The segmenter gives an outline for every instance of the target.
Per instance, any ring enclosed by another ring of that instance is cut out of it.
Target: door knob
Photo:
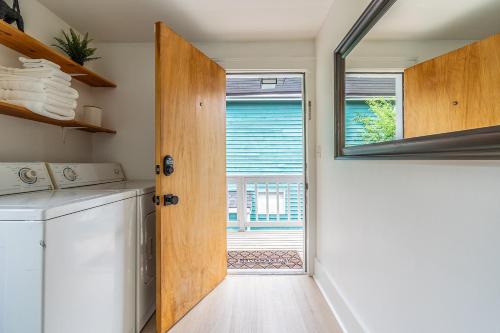
[[[171,194],[167,194],[165,195],[164,196],[164,206],[173,205],[177,205],[179,201],[179,200],[178,196]]]
[[[174,171],[174,160],[172,156],[170,155],[166,155],[163,160],[163,171],[165,176],[170,176]]]

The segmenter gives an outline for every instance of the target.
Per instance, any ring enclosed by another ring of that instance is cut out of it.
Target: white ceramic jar
[[[83,115],[82,120],[85,122],[95,126],[102,126],[102,113],[103,109],[96,106],[87,105],[83,106]]]

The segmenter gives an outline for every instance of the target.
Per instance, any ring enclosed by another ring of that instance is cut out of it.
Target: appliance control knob
[[[19,170],[19,177],[21,180],[23,182],[27,184],[32,184],[36,183],[37,179],[37,175],[35,171],[29,168],[23,168]]]
[[[77,175],[75,171],[71,168],[70,167],[66,167],[63,171],[63,175],[67,180],[71,181],[75,181],[77,177]]]

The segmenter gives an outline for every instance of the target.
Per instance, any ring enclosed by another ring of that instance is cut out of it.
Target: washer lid
[[[116,190],[135,190],[138,195],[142,195],[155,192],[155,181],[122,181],[124,182],[119,182],[102,184],[83,187],[79,189],[100,190],[109,190],[107,189]]]
[[[94,190],[90,191],[82,190],[61,190],[57,191],[47,191],[1,196],[0,199],[0,221],[43,221],[84,210],[137,196],[135,191],[111,190],[104,190],[100,191]]]

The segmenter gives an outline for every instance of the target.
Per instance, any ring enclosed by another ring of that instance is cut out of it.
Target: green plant
[[[396,133],[396,114],[394,102],[393,100],[388,100],[382,97],[380,98],[373,98],[366,100],[366,102],[372,112],[373,112],[374,116],[356,116],[354,120],[363,125],[365,131],[362,136],[365,143],[374,143],[394,140]]]
[[[82,66],[86,62],[98,59],[101,57],[92,57],[97,49],[89,47],[89,43],[93,40],[88,38],[88,32],[83,37],[78,34],[72,29],[70,27],[69,34],[62,30],[63,38],[56,37],[54,38],[58,43],[51,45],[61,50],[65,53],[73,60]]]

